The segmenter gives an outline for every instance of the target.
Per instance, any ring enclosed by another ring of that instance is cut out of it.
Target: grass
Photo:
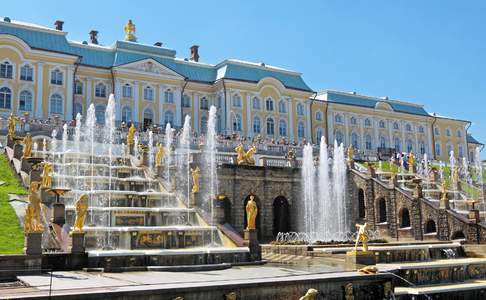
[[[8,199],[9,199],[8,194],[13,194],[24,195],[28,193],[21,185],[17,178],[13,175],[11,168],[5,155],[0,155],[0,180],[6,183],[0,186],[0,254],[19,254],[23,253],[24,241],[24,236],[23,229],[20,225],[13,207],[9,204]]]

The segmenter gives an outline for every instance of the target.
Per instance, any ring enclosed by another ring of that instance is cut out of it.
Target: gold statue
[[[237,300],[237,296],[236,292],[231,292],[227,294],[225,294],[225,300]]]
[[[41,175],[42,177],[42,187],[45,188],[50,188],[52,184],[52,178],[51,173],[53,170],[53,165],[47,162],[44,162],[43,167],[43,171]]]
[[[257,151],[256,146],[252,146],[249,150],[245,152],[242,144],[240,144],[235,148],[235,152],[237,153],[237,164],[240,165],[255,165],[255,161],[253,157],[253,156]]]
[[[134,140],[136,129],[133,123],[132,123],[128,130],[127,139],[127,145],[130,146],[134,144]]]
[[[134,25],[131,19],[130,19],[126,25],[124,27],[125,37],[125,41],[136,42],[137,42],[137,39],[135,35],[136,30],[135,23]]]
[[[458,189],[459,185],[459,168],[456,166],[455,165],[453,172],[453,176],[452,181],[453,189],[456,190]]]
[[[199,192],[200,188],[199,189],[200,174],[200,170],[198,166],[194,169],[191,168],[192,179],[193,183],[192,189],[192,193],[196,193]]]
[[[409,173],[413,173],[414,171],[415,160],[415,156],[412,151],[411,153],[410,151],[408,161]]]
[[[23,152],[23,158],[31,157],[32,153],[33,143],[32,137],[30,133],[27,133],[23,140],[24,147]]]
[[[379,271],[378,270],[376,266],[367,266],[365,267],[364,267],[358,270],[359,273],[370,274],[375,274]]]
[[[76,218],[74,224],[72,232],[77,233],[82,233],[85,221],[87,215],[88,203],[88,195],[83,193],[75,203]]]
[[[38,233],[43,232],[44,228],[41,219],[41,200],[38,194],[38,190],[40,185],[40,183],[36,181],[32,181],[30,185],[30,193],[28,197],[29,202],[25,212],[24,225],[24,229],[25,233]]]
[[[369,240],[368,231],[368,224],[366,223],[362,224],[364,225],[356,224],[356,228],[358,228],[358,231],[356,239],[355,248],[356,249],[353,250],[358,251],[357,249],[360,241],[363,245],[363,252],[368,252],[368,238]]]
[[[19,120],[17,117],[12,114],[11,114],[8,119],[8,137],[9,139],[13,139],[15,135],[17,121]]]
[[[344,299],[347,300],[354,300],[353,284],[351,283],[349,283],[344,286]]]
[[[440,190],[441,200],[446,200],[448,199],[448,195],[446,185],[444,182],[442,185],[441,183]]]
[[[155,161],[155,165],[156,167],[160,167],[162,165],[162,161],[164,158],[165,154],[165,150],[162,144],[160,143],[158,143],[156,147]]]
[[[254,200],[254,195],[250,195],[249,201],[248,201],[246,206],[247,220],[247,230],[255,230],[256,228],[256,219],[258,212],[258,208],[255,201]]]
[[[319,292],[318,291],[318,290],[312,288],[308,290],[305,295],[299,298],[299,300],[314,300],[316,299]]]
[[[354,158],[354,148],[352,144],[350,144],[347,150],[347,157],[349,162],[352,162]]]

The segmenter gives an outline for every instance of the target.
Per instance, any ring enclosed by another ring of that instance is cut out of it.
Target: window
[[[462,131],[461,130],[457,130],[457,137],[461,138],[462,136]]]
[[[261,121],[259,117],[255,117],[253,121],[253,132],[257,134],[259,134],[261,131]]]
[[[182,107],[190,107],[191,105],[190,106],[191,99],[188,95],[184,95],[182,99]]]
[[[20,72],[20,80],[27,81],[33,81],[33,68],[29,65],[25,65],[21,67]]]
[[[13,77],[13,66],[7,61],[6,61],[1,64],[0,65],[0,78],[5,78],[12,79]]]
[[[394,130],[399,130],[399,128],[400,128],[398,123],[396,122],[394,122],[393,127]]]
[[[154,91],[152,87],[148,86],[144,88],[144,100],[151,101],[153,101],[154,97]]]
[[[169,89],[164,92],[164,99],[165,103],[174,103],[174,94],[172,90]]]
[[[260,100],[258,97],[254,97],[252,100],[252,105],[253,109],[258,110],[260,110],[261,109]]]
[[[220,94],[217,98],[216,108],[217,106],[217,108],[221,108],[222,101],[222,97]]]
[[[343,143],[343,135],[341,131],[336,131],[335,138],[336,143],[339,145]]]
[[[463,158],[464,156],[463,146],[461,145],[459,145],[458,148],[458,154],[459,158]]]
[[[451,144],[447,144],[447,154],[449,155],[453,155],[453,146]]]
[[[19,96],[19,110],[24,111],[32,111],[32,93],[29,91],[24,90],[23,92],[22,90]]]
[[[449,128],[446,128],[446,136],[450,137],[451,136],[451,132]]]
[[[356,125],[357,123],[357,119],[355,117],[351,117],[350,121],[351,125]]]
[[[58,85],[63,85],[63,73],[58,69],[53,69],[55,70],[51,71],[51,84]]]
[[[437,127],[435,127],[434,130],[434,134],[436,135],[440,135],[440,129]]]
[[[106,98],[106,85],[102,83],[97,83],[95,87],[95,96],[101,98]]]
[[[380,147],[382,148],[386,148],[386,141],[385,137],[381,136],[380,137]]]
[[[53,114],[62,114],[63,112],[63,99],[61,95],[56,93],[57,94],[53,94],[50,98],[50,113]]]
[[[203,116],[201,119],[201,132],[203,133],[207,133],[208,125],[208,120],[206,116]]]
[[[203,110],[208,110],[209,108],[209,102],[207,98],[205,97],[204,97],[200,99],[200,109]]]
[[[316,142],[319,142],[321,140],[322,136],[322,130],[321,128],[317,128],[316,131]]]
[[[280,120],[279,123],[279,135],[282,136],[287,136],[287,125],[285,120]]]
[[[232,103],[233,107],[241,107],[241,98],[238,94],[234,94],[236,95],[233,95],[232,99]]]
[[[365,146],[366,150],[371,150],[372,148],[372,139],[370,135],[366,135],[365,140]]]
[[[98,124],[105,124],[105,112],[106,110],[104,105],[96,105],[95,109],[95,113],[96,121]]]
[[[83,107],[81,103],[76,102],[74,105],[74,115],[77,117],[78,114],[82,115],[83,113]]]
[[[303,122],[299,122],[298,125],[298,137],[300,138],[304,138],[305,136],[305,127]]]
[[[148,108],[147,107],[144,111],[143,118],[143,125],[145,129],[149,128],[153,123],[153,114],[154,116],[152,109]]]
[[[412,129],[411,125],[407,123],[405,127],[405,128],[407,132],[411,132],[412,130]]]
[[[413,142],[411,140],[407,140],[406,144],[407,146],[407,152],[409,153],[413,151]]]
[[[233,117],[233,131],[240,131],[242,130],[242,126],[241,117],[239,114],[234,114]]]
[[[133,92],[132,86],[128,83],[124,85],[123,84],[122,93],[123,98],[132,98]]]
[[[9,109],[11,108],[11,100],[12,94],[10,89],[6,87],[2,87],[0,90],[0,108]]]
[[[359,139],[357,134],[353,132],[351,135],[351,143],[354,148],[357,149],[359,148]]]
[[[384,121],[382,120],[380,120],[379,123],[379,127],[381,128],[385,128],[386,126]]]
[[[425,144],[422,140],[419,144],[420,150],[420,154],[423,155],[426,153]]]
[[[271,98],[267,98],[266,103],[266,110],[268,111],[272,111],[274,110],[273,105],[273,99]]]
[[[132,121],[132,114],[131,110],[128,106],[124,106],[122,110],[122,122],[128,123]]]
[[[278,105],[279,107],[279,113],[287,113],[287,109],[286,104],[284,100],[280,100]]]
[[[436,156],[440,156],[441,154],[441,147],[440,143],[436,143],[435,146],[435,152]]]
[[[166,124],[171,123],[169,124],[173,124],[174,119],[174,115],[172,111],[169,110],[164,113],[164,123]]]
[[[298,103],[297,106],[297,115],[302,116],[304,115],[304,105],[300,103]]]
[[[335,122],[337,123],[341,123],[343,122],[342,115],[340,114],[336,114],[335,117]]]
[[[275,133],[274,126],[275,128],[274,124],[274,120],[272,118],[268,118],[267,121],[267,131],[266,129],[267,135],[274,135]]]
[[[77,80],[76,80],[74,84],[74,91],[75,95],[83,95],[83,83],[81,81]]]
[[[322,113],[318,111],[319,112],[316,112],[315,120],[316,119],[318,121],[322,121]]]
[[[401,143],[399,138],[395,138],[394,141],[394,146],[395,152],[400,152],[401,148]]]
[[[419,133],[424,133],[425,131],[424,127],[423,126],[419,126]]]
[[[371,127],[371,120],[368,118],[366,118],[364,122],[365,127]]]

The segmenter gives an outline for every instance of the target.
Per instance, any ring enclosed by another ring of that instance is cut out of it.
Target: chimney
[[[62,31],[63,29],[63,27],[64,21],[58,20],[56,20],[54,24],[55,25],[55,29],[59,31]]]
[[[199,57],[198,50],[199,46],[198,45],[194,45],[190,47],[191,55],[190,60],[193,61],[197,62],[199,61]]]
[[[158,47],[162,47],[163,42],[162,44],[162,42],[158,42],[154,43],[154,46]]]
[[[90,40],[92,44],[98,44],[97,36],[98,32],[99,31],[93,30],[92,29],[89,33],[90,37]]]

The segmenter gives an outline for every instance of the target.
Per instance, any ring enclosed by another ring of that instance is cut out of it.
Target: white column
[[[86,79],[86,112],[89,107],[92,101],[92,78],[88,77]]]
[[[311,126],[312,122],[311,122],[313,117],[314,117],[311,111],[310,106],[310,100],[307,100],[306,104],[305,102],[305,106],[307,113],[308,118],[307,119],[307,123],[306,128],[307,126],[307,139],[311,144],[313,140],[313,135]]]
[[[139,96],[140,83],[137,81],[135,81],[133,87],[134,85],[133,92],[134,105],[133,114],[133,122],[137,124],[139,123],[139,105],[140,101]]]
[[[194,93],[193,96],[193,100],[194,118],[194,130],[199,133],[200,133],[199,128],[199,95],[196,93]]]
[[[67,71],[67,98],[65,102],[66,102],[66,113],[64,117],[64,119],[69,121],[73,119],[73,90],[74,70],[74,66],[68,66]]]
[[[289,122],[288,126],[290,141],[293,142],[295,141],[294,134],[294,119],[293,106],[292,99],[290,98],[288,98],[288,106]],[[265,103],[264,102],[262,107],[265,107]]]
[[[334,142],[334,137],[333,133],[334,129],[333,126],[334,118],[332,109],[329,108],[328,111],[327,119],[328,137],[328,141],[326,141],[328,145],[332,145]]]
[[[253,137],[253,131],[251,119],[252,119],[251,112],[251,95],[248,93],[247,92],[246,99],[246,107],[247,125],[247,136]],[[275,125],[276,129],[278,126],[279,125]],[[278,121],[275,122],[278,123]]]
[[[114,84],[115,84],[114,88],[115,104],[115,121],[117,122],[121,122],[122,118],[121,113],[121,82],[119,79],[115,79]]]
[[[173,89],[174,93],[174,98],[176,108],[175,115],[175,122],[176,126],[182,127],[182,122],[183,122],[181,114],[182,94],[182,90],[178,88],[175,88]]]
[[[38,62],[37,66],[37,72],[36,76],[37,82],[37,91],[35,109],[35,118],[40,119],[44,118],[43,117],[43,71],[44,63],[42,62]]]

